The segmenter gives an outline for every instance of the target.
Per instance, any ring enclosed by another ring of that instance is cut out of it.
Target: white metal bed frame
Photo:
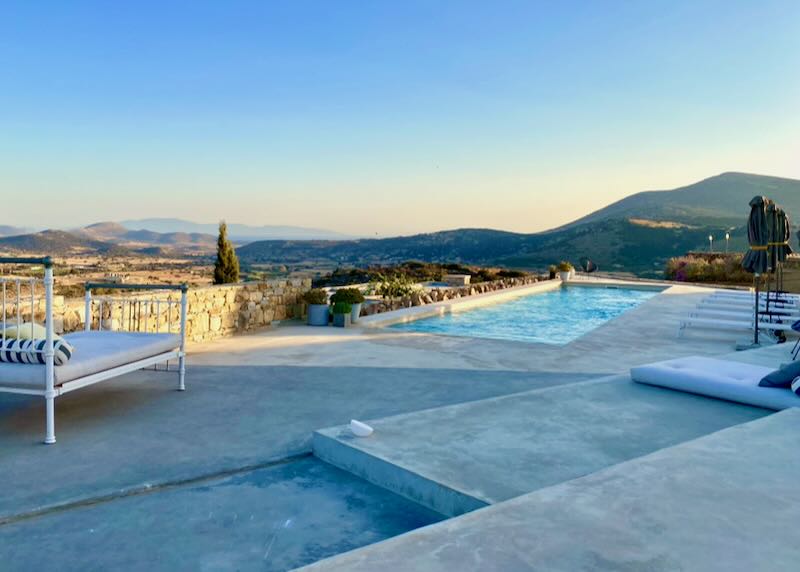
[[[178,359],[178,391],[185,391],[185,346],[188,285],[184,284],[176,285],[155,285],[108,283],[86,283],[85,287],[84,330],[90,331],[93,324],[93,305],[99,305],[99,313],[97,321],[98,331],[103,329],[105,304],[121,306],[121,318],[118,328],[114,328],[113,317],[109,318],[108,328],[127,331],[161,332],[161,306],[166,305],[167,322],[166,333],[173,333],[173,305],[179,304],[179,322],[180,343],[179,348],[72,380],[56,386],[54,374],[53,263],[51,257],[35,258],[0,258],[0,264],[11,264],[40,265],[44,267],[44,278],[7,278],[0,276],[2,288],[2,338],[0,342],[0,352],[6,347],[5,333],[7,326],[7,284],[12,283],[16,289],[15,304],[17,328],[22,324],[23,301],[22,284],[30,289],[30,321],[34,322],[37,307],[36,284],[43,284],[45,301],[44,318],[46,333],[46,342],[43,350],[45,365],[45,389],[0,386],[0,392],[43,396],[46,403],[46,431],[44,443],[55,444],[55,398],[66,393],[141,369],[166,363],[165,371],[169,371],[169,361]],[[92,291],[98,289],[153,291],[181,291],[180,302],[170,297],[145,300],[138,298],[93,298]],[[125,330],[125,308],[126,303],[129,308],[127,330]],[[152,329],[150,316],[155,312],[155,321]],[[142,329],[142,311],[144,307],[144,326]]]

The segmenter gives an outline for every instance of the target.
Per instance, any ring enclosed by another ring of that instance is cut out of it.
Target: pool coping
[[[645,284],[638,282],[611,279],[585,280],[570,280],[566,282],[556,279],[465,297],[452,299],[425,305],[399,309],[360,318],[357,325],[366,328],[381,328],[400,323],[406,323],[426,318],[441,316],[501,302],[533,294],[546,292],[567,287],[612,288],[643,290],[662,292],[669,288],[671,284]]]

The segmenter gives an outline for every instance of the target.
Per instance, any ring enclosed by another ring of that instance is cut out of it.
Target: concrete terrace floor
[[[772,411],[634,383],[628,378],[621,376],[543,389],[391,417],[370,422],[376,433],[367,440],[353,436],[346,426],[318,431],[314,438],[315,456],[452,517],[479,507],[504,501],[541,488],[554,485],[732,426],[759,419]],[[436,482],[439,491],[429,485]]]
[[[257,365],[355,366],[473,370],[499,370],[549,372],[589,372],[599,375],[626,372],[631,366],[687,355],[717,355],[733,351],[737,342],[748,337],[739,332],[688,330],[683,338],[677,338],[678,322],[708,293],[708,289],[686,286],[674,286],[567,345],[561,346],[488,339],[410,333],[383,328],[352,328],[347,330],[298,326],[284,326],[264,334],[216,341],[198,347],[193,363],[212,365],[246,364]]]
[[[676,286],[568,345],[558,346],[402,333],[389,330],[314,328],[288,324],[261,333],[190,347],[187,393],[175,393],[173,374],[140,371],[57,399],[57,445],[39,446],[44,423],[42,400],[0,393],[0,466],[5,486],[0,502],[0,544],[8,569],[47,568],[58,562],[60,569],[282,569],[303,564],[397,534],[440,518],[428,510],[309,457],[313,431],[345,423],[351,418],[374,419],[626,373],[630,366],[686,355],[719,355],[729,353],[741,336],[692,332],[677,340],[677,322],[705,294],[702,289]],[[332,512],[353,523],[338,535],[331,531]],[[76,547],[111,546],[115,554],[82,552]],[[759,359],[780,361],[787,350],[779,348]],[[308,505],[331,508],[331,513],[310,515]],[[249,506],[253,524],[238,522]],[[265,560],[266,543],[276,538]],[[320,481],[318,491],[304,484]],[[279,508],[267,510],[280,496]],[[91,542],[99,529],[99,545]],[[354,502],[341,504],[342,495]]]
[[[800,464],[797,441],[800,424],[800,408],[794,408],[737,426],[552,486],[308,566],[307,572],[406,570],[433,572],[476,570],[484,572],[529,571],[711,571],[740,572],[797,570],[800,548],[796,542],[800,511],[800,490],[796,485]]]

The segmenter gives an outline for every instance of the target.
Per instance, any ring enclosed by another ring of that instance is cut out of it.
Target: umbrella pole
[[[759,345],[759,287],[760,277],[758,273],[754,274],[755,288],[755,292],[754,315],[754,345]]]
[[[770,302],[771,280],[771,273],[768,272],[767,276],[766,291],[766,311],[769,312],[770,308]]]

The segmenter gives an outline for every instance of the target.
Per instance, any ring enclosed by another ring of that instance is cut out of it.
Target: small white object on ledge
[[[350,421],[350,429],[353,434],[358,437],[367,437],[371,435],[374,431],[372,427],[362,422],[361,422],[354,419]]]

